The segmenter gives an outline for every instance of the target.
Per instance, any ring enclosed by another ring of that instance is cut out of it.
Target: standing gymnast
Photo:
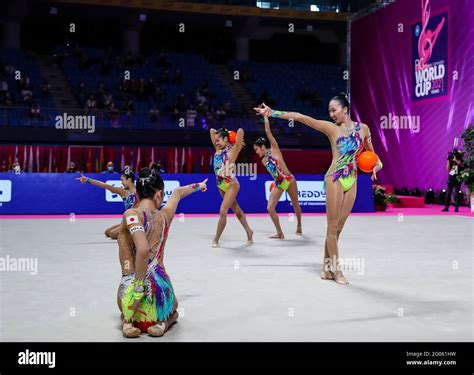
[[[108,190],[115,194],[119,194],[122,199],[126,210],[135,206],[139,203],[136,196],[135,181],[135,175],[129,168],[125,168],[121,176],[121,181],[123,188],[113,186],[94,179],[89,178],[83,175],[76,179],[83,183],[88,183]],[[119,231],[121,224],[118,224],[106,229],[105,234],[108,237],[112,239],[117,239]]]
[[[211,245],[215,248],[219,247],[219,240],[226,225],[228,209],[231,208],[246,231],[247,237],[247,243],[252,243],[253,232],[247,222],[245,214],[238,204],[236,197],[240,189],[240,185],[234,173],[235,162],[240,151],[245,146],[243,129],[237,129],[235,145],[231,144],[229,140],[229,130],[222,128],[219,130],[211,129],[210,132],[211,141],[215,149],[214,160],[214,170],[217,180],[217,186],[220,194],[223,200],[219,212],[219,218],[216,233]]]
[[[348,284],[348,280],[344,276],[339,266],[339,258],[338,239],[355,201],[357,189],[357,158],[364,148],[370,151],[374,152],[369,126],[365,124],[351,121],[349,113],[349,103],[346,94],[342,93],[332,98],[329,104],[329,114],[334,123],[315,119],[299,113],[273,110],[263,103],[261,108],[254,108],[258,115],[295,120],[326,134],[330,141],[333,157],[332,163],[325,176],[327,227],[324,256],[323,269],[321,273],[321,278],[327,280],[334,280],[340,284]],[[380,158],[372,172],[372,181],[376,180],[376,173],[383,167]]]
[[[263,137],[258,138],[254,144],[254,149],[257,155],[262,159],[262,163],[275,180],[274,187],[271,191],[268,203],[267,209],[274,224],[278,232],[269,238],[284,239],[284,235],[280,225],[278,214],[276,212],[276,207],[283,192],[287,191],[292,203],[297,219],[297,224],[296,235],[302,235],[301,220],[301,209],[298,200],[298,190],[296,180],[287,167],[280,149],[276,140],[271,132],[268,117],[264,116],[265,131],[268,141]],[[269,140],[270,148],[267,147]]]
[[[169,277],[163,264],[164,249],[170,226],[180,200],[194,192],[207,190],[207,179],[202,182],[180,187],[174,190],[164,207],[160,209],[164,196],[164,183],[162,177],[155,171],[149,168],[143,168],[139,173],[139,178],[136,185],[139,202],[138,206],[125,211],[120,229],[120,233],[118,242],[123,276],[118,291],[118,300],[119,308],[122,313],[122,332],[125,337],[138,337],[143,332],[148,332],[151,336],[161,337],[177,319],[179,315],[177,311],[178,303]]]

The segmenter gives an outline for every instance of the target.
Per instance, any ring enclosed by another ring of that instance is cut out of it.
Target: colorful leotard
[[[335,144],[338,154],[337,158],[331,165],[325,176],[332,176],[334,182],[339,181],[341,184],[344,192],[348,191],[357,180],[357,158],[364,147],[363,141],[360,135],[361,127],[360,123],[355,123],[354,129],[352,131],[348,136],[341,136],[337,139]]]
[[[285,191],[289,188],[290,182],[295,178],[291,175],[284,174],[279,163],[278,158],[273,156],[270,149],[266,154],[266,161],[265,166],[269,173],[271,174],[275,181],[275,186],[280,189]]]
[[[147,327],[161,322],[165,322],[175,309],[175,297],[172,285],[163,265],[163,261],[164,249],[169,229],[165,216],[160,210],[151,210],[140,208],[143,212],[145,234],[149,241],[157,235],[156,230],[159,215],[162,219],[162,225],[161,234],[157,243],[150,251],[155,253],[154,257],[149,261],[144,282],[144,295],[140,303],[140,308],[147,314],[138,313],[131,319],[133,311],[128,308],[134,303],[134,286],[135,274],[123,276],[119,290],[119,294],[122,304],[122,311],[125,321],[129,322],[133,321],[135,325],[145,332]]]
[[[347,136],[343,135],[337,138],[334,144],[331,142],[332,149],[334,157],[331,165],[325,176],[333,176],[333,182],[339,181],[342,187],[344,192],[348,191],[354,184],[357,180],[357,158],[364,147],[363,140],[360,135],[361,127],[360,123],[355,123],[352,132]],[[308,120],[314,120],[307,116],[303,116],[297,113],[294,113],[296,119],[308,125]],[[289,113],[284,111],[272,110],[271,117],[275,117],[279,118]],[[300,115],[301,120],[297,119]],[[369,134],[369,143],[370,141],[370,132]],[[325,181],[323,187],[325,188]]]
[[[135,192],[134,193],[130,193],[123,201],[125,208],[125,210],[129,210],[127,209],[134,208],[138,203],[138,198]]]
[[[213,161],[214,167],[214,171],[216,175],[217,183],[218,188],[224,192],[226,192],[232,180],[237,180],[235,177],[232,166],[229,166],[228,163],[229,158],[228,154],[230,150],[233,146],[229,145],[224,149],[215,153]]]

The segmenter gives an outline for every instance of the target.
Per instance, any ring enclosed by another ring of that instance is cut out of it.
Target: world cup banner
[[[448,89],[448,12],[439,13],[435,15],[430,15],[430,0],[421,0],[421,21],[412,26],[412,101],[418,101],[440,97],[447,95]]]

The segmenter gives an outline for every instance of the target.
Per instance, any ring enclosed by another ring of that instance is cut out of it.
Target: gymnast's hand
[[[376,175],[377,171],[376,173],[376,169],[374,166],[373,172],[371,178],[372,181],[378,180],[377,179]]]
[[[253,109],[257,112],[257,115],[271,117],[272,113],[272,109],[263,103],[258,107],[254,107]]]
[[[199,183],[199,187],[201,192],[203,192],[207,191],[207,184],[206,184],[208,180],[208,178],[206,178],[206,179]]]
[[[146,315],[145,311],[144,310],[140,308],[140,300],[136,299],[135,299],[132,305],[129,306],[128,309],[133,311],[133,313],[130,318],[131,319],[133,319],[137,313],[142,313],[140,314]]]
[[[87,181],[87,177],[85,177],[85,176],[81,174],[81,177],[75,179],[78,180],[82,183],[85,183]]]

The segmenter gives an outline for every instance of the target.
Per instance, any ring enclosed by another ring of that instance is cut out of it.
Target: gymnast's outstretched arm
[[[119,194],[123,199],[123,197],[125,193],[125,189],[118,187],[113,186],[102,182],[98,180],[92,179],[81,174],[81,177],[75,179],[78,180],[82,183],[88,183],[92,185],[97,186],[110,191],[115,194]]]
[[[262,103],[261,107],[254,107],[254,109],[257,113],[257,114],[262,116],[273,117],[290,120],[294,120],[302,123],[314,129],[322,132],[329,136],[333,134],[335,128],[333,123],[326,121],[322,120],[318,120],[306,115],[295,112],[289,112],[274,110]]]
[[[170,224],[173,219],[176,212],[177,206],[180,200],[185,197],[197,191],[201,191],[203,192],[207,190],[207,186],[206,184],[208,179],[206,178],[205,180],[199,183],[196,183],[185,186],[180,187],[175,189],[168,200],[165,206],[161,210],[165,215],[168,223]]]

